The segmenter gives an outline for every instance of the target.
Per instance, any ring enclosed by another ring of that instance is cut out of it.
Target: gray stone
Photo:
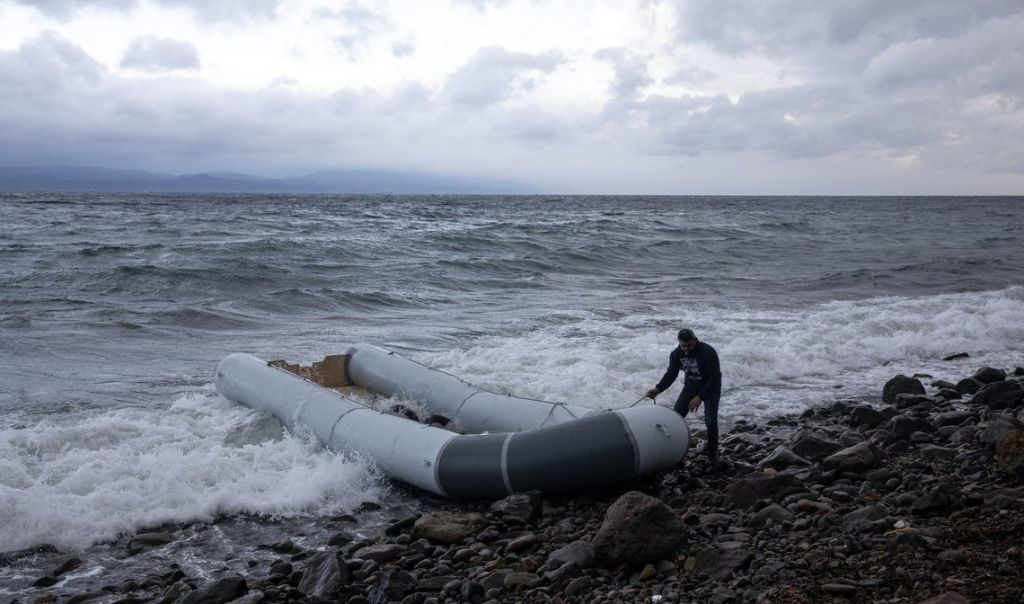
[[[965,410],[956,410],[936,415],[933,418],[933,422],[937,427],[950,426],[956,426],[968,420],[977,418],[976,412]]]
[[[1009,416],[1000,416],[991,420],[988,426],[983,429],[978,437],[979,441],[985,444],[994,445],[1004,433],[1022,428],[1021,422]]]
[[[951,460],[958,454],[957,450],[936,445],[926,445],[919,448],[918,451],[922,458],[930,460]]]
[[[332,549],[317,553],[310,557],[306,568],[297,586],[298,591],[308,596],[331,597],[335,595],[351,581],[350,571],[344,561],[336,550]]]
[[[803,467],[811,466],[811,462],[798,456],[789,449],[783,446],[779,446],[763,459],[755,466],[757,470],[762,470],[765,468],[769,468],[777,470],[784,470],[792,466]]]
[[[856,426],[874,427],[886,422],[886,417],[881,412],[868,405],[861,405],[853,409],[849,416],[849,425]]]
[[[413,527],[412,535],[413,539],[425,538],[434,543],[451,544],[456,544],[461,542],[466,538],[482,530],[486,525],[486,519],[482,514],[476,513],[459,514],[450,512],[437,512],[425,515],[416,521]]]
[[[984,367],[980,369],[971,377],[983,384],[991,384],[997,382],[1004,381],[1006,378],[1006,373],[1002,370],[991,367]]]
[[[728,577],[737,571],[745,569],[753,559],[753,554],[747,550],[739,549],[724,549],[712,547],[703,550],[697,554],[694,572],[710,579],[719,579]]]
[[[776,523],[789,522],[795,517],[790,511],[776,504],[766,506],[766,507],[755,514],[748,520],[747,525],[754,527],[760,527],[766,524],[770,520]]]
[[[391,602],[401,601],[405,596],[413,592],[417,584],[416,580],[410,573],[402,571],[397,572],[384,571],[367,594],[371,604],[387,604]]]
[[[564,594],[569,597],[574,597],[587,591],[591,588],[593,581],[590,577],[584,576],[573,580],[567,585],[564,591]]]
[[[1015,380],[1009,380],[988,384],[977,391],[972,399],[973,403],[987,406],[992,409],[1001,409],[1009,407],[1015,407],[1024,403],[1024,388],[1021,383]]]
[[[376,544],[363,547],[359,549],[354,553],[354,557],[366,560],[372,560],[378,563],[385,563],[394,560],[407,550],[404,546],[396,544]]]
[[[132,537],[128,544],[128,550],[131,555],[135,555],[148,550],[157,548],[172,542],[173,538],[169,533],[163,532],[151,532],[137,534]]]
[[[996,460],[1003,469],[1020,478],[1024,478],[1024,430],[1018,429],[1012,429],[1004,432],[996,441]]]
[[[775,474],[768,474],[761,472],[753,472],[733,482],[726,490],[723,506],[743,509],[747,508],[760,499],[778,500],[787,495],[802,490],[802,482],[795,473],[787,471]]]
[[[506,549],[509,552],[514,553],[518,553],[526,550],[539,542],[539,538],[536,534],[530,533],[514,539],[507,544]]]
[[[956,383],[954,389],[961,394],[974,394],[984,385],[980,382],[972,378],[965,378]]]
[[[508,520],[515,520],[522,523],[527,523],[536,519],[541,515],[542,507],[541,494],[538,490],[520,493],[515,493],[493,503],[490,508],[491,512]]]
[[[660,500],[635,490],[623,495],[607,509],[604,519],[592,543],[596,558],[615,563],[624,562],[637,565],[667,557],[677,550],[686,541],[686,528],[679,514]]]
[[[546,561],[549,565],[554,564],[559,566],[569,563],[573,563],[582,568],[588,568],[593,564],[595,555],[592,545],[588,542],[581,540],[577,540],[559,548],[551,552],[547,557]]]
[[[886,382],[883,388],[883,401],[890,404],[895,404],[897,395],[905,393],[914,394],[925,394],[925,389],[920,380],[902,375],[897,375]]]
[[[962,498],[958,489],[951,485],[941,484],[934,487],[926,494],[913,503],[911,507],[912,512],[920,514],[926,514],[931,512],[947,510],[955,510],[963,507],[963,503]]]
[[[843,527],[846,532],[884,532],[890,528],[889,523],[886,519],[887,515],[885,509],[880,505],[869,505],[845,514],[842,519]]]
[[[834,469],[841,472],[858,472],[878,467],[881,463],[881,453],[873,443],[867,442],[862,442],[836,452],[823,460],[823,467],[830,469]]]
[[[827,583],[821,585],[821,590],[825,593],[835,595],[849,595],[857,592],[857,588],[856,586],[840,583]]]
[[[504,577],[503,586],[510,591],[519,588],[531,588],[535,587],[541,583],[541,579],[537,574],[526,572],[512,572]]]
[[[794,438],[791,449],[795,454],[803,458],[815,461],[819,461],[842,448],[837,442],[830,440],[808,431],[800,431]]]
[[[908,440],[913,433],[918,431],[923,432],[930,433],[934,431],[934,425],[927,420],[910,417],[906,415],[899,415],[891,419],[887,427],[889,434],[885,442],[887,444]]]
[[[974,426],[964,426],[956,430],[949,438],[949,441],[953,444],[962,444],[974,442],[980,430]]]
[[[504,588],[504,581],[506,576],[510,575],[514,571],[507,569],[498,569],[484,576],[480,581],[483,586],[488,590],[496,588]]]
[[[190,592],[181,599],[180,604],[224,604],[245,595],[249,590],[245,579],[240,576],[223,578],[196,590]]]

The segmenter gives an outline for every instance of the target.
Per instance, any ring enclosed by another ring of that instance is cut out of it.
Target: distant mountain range
[[[299,177],[281,178],[268,178],[239,173],[217,172],[180,175],[164,174],[138,170],[126,170],[72,166],[46,167],[0,167],[0,191],[59,191],[122,192],[213,193],[300,193],[465,194],[531,194],[540,192],[535,187],[515,182],[382,170],[338,170],[318,172]]]

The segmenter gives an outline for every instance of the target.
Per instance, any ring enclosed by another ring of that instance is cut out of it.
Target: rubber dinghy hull
[[[590,414],[581,418],[523,431],[464,435],[380,412],[248,354],[236,353],[224,358],[217,367],[216,388],[222,396],[255,409],[266,410],[291,429],[306,427],[329,449],[366,456],[389,476],[442,496],[461,499],[497,498],[521,491],[570,492],[594,487],[673,467],[686,455],[690,434],[685,420],[670,409],[654,405]]]

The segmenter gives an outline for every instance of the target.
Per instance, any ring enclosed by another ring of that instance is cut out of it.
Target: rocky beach
[[[68,592],[62,577],[89,563],[46,547],[2,555],[0,565],[19,565],[30,559],[52,560],[53,572],[39,577],[11,604],[72,604],[324,602],[430,604],[446,602],[769,603],[832,602],[939,604],[1020,602],[1024,589],[1024,422],[1024,368],[983,368],[956,383],[932,379],[930,375],[895,376],[882,387],[876,400],[839,400],[757,424],[740,419],[724,434],[721,447],[727,468],[716,473],[695,450],[676,470],[598,491],[560,497],[524,492],[493,502],[462,503],[433,500],[419,513],[404,514],[368,505],[331,519],[331,531],[261,545],[262,556],[225,561],[225,566],[193,577],[178,564],[91,592]],[[156,527],[118,541],[128,565],[132,557],[216,528],[215,522]],[[372,511],[385,521],[369,534],[354,530],[360,514]],[[704,435],[696,421],[694,443]]]

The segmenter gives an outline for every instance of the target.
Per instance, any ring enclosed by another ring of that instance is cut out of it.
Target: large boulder
[[[432,542],[451,545],[460,543],[466,538],[482,530],[486,525],[486,518],[482,514],[476,513],[459,514],[450,512],[436,512],[422,516],[416,521],[413,527],[412,534],[413,539],[425,538]]]
[[[977,418],[977,413],[967,410],[956,410],[940,414],[933,417],[933,422],[937,427],[950,426],[957,426],[967,420]]]
[[[959,394],[975,394],[984,384],[973,378],[965,378],[959,381],[958,381],[954,388]]]
[[[896,397],[900,394],[925,394],[925,390],[924,386],[920,380],[912,377],[908,377],[901,374],[894,377],[887,381],[883,388],[883,402],[891,404],[896,403]]]
[[[842,448],[840,444],[809,431],[800,431],[795,436],[791,448],[792,452],[803,458],[814,461],[819,461]]]
[[[1007,380],[992,383],[984,386],[976,392],[972,400],[975,404],[981,404],[993,409],[1000,409],[1024,404],[1024,388],[1018,380]]]
[[[686,528],[678,513],[660,500],[633,490],[623,495],[607,509],[603,522],[592,542],[596,558],[615,564],[625,562],[635,566],[669,557],[686,541]]]
[[[838,451],[823,460],[822,465],[828,469],[834,469],[840,472],[859,472],[877,467],[881,464],[882,456],[877,446],[870,442],[865,441]]]
[[[245,595],[249,590],[245,579],[240,576],[233,576],[220,579],[188,593],[180,600],[180,604],[224,604]]]
[[[1015,430],[1024,429],[1024,424],[1012,416],[999,416],[990,420],[988,426],[978,435],[978,440],[982,443],[988,445],[994,445],[1005,433]]]
[[[912,417],[905,415],[898,415],[891,419],[886,427],[889,433],[885,443],[890,444],[901,441],[909,440],[912,434],[918,432],[931,433],[935,431],[934,425],[929,421]]]
[[[848,422],[851,426],[872,428],[885,422],[887,418],[880,412],[869,405],[861,405],[852,409],[848,418]]]
[[[170,543],[173,541],[173,537],[169,534],[165,532],[150,532],[146,533],[140,533],[133,536],[128,543],[128,550],[131,555],[135,555],[148,550],[158,548]]]
[[[316,596],[326,598],[330,598],[337,595],[341,589],[349,584],[351,577],[349,569],[337,550],[330,549],[311,556],[297,587],[298,591],[308,596]]]
[[[733,482],[726,490],[723,506],[745,509],[761,499],[779,500],[786,495],[802,490],[802,480],[793,472],[784,472],[773,474],[755,471]]]
[[[1002,381],[1006,379],[1006,375],[1005,371],[991,367],[982,367],[971,377],[983,384],[989,384]]]

